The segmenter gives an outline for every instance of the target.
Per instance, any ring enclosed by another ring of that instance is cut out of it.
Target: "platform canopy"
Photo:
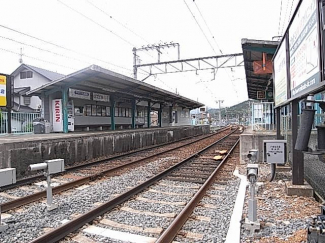
[[[41,96],[42,94],[47,95],[60,91],[64,88],[72,88],[108,94],[112,95],[113,94],[118,97],[131,99],[134,98],[141,100],[148,100],[166,105],[170,105],[179,106],[185,108],[194,109],[205,105],[195,101],[179,95],[128,77],[100,67],[96,65],[91,66],[61,78],[39,87],[26,93],[28,95],[36,95]]]
[[[244,64],[246,76],[247,87],[248,97],[251,99],[260,99],[264,100],[273,101],[273,81],[272,76],[273,72],[272,59],[275,52],[280,42],[276,41],[255,40],[247,39],[241,39],[244,60]],[[263,99],[263,94],[265,95]]]

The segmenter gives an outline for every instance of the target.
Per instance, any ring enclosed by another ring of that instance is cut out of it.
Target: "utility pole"
[[[23,62],[23,48],[20,48],[20,53],[19,57],[20,55],[19,62],[21,65]]]
[[[221,122],[221,103],[225,102],[223,101],[225,100],[217,100],[215,101],[218,105],[219,103],[219,125]]]

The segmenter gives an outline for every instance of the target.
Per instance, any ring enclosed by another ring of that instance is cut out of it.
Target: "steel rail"
[[[95,180],[115,171],[126,168],[133,165],[155,157],[160,155],[166,153],[173,151],[197,142],[212,137],[210,136],[202,138],[197,140],[163,151],[148,156],[144,158],[138,159],[128,163],[111,168],[89,176],[72,181],[56,187],[53,187],[52,191],[53,195],[57,194],[62,192]],[[9,201],[0,205],[3,213],[13,209],[30,203],[41,199],[46,197],[46,190],[39,192],[20,198]],[[211,136],[219,134],[219,133],[215,134]],[[226,130],[221,131],[222,132]]]
[[[155,243],[168,243],[172,242],[187,220],[190,216],[197,205],[202,199],[204,196],[206,192],[213,183],[219,170],[221,167],[238,144],[240,139],[238,139],[227,155],[226,155],[218,166],[203,185],[186,206],[163,233],[158,239]]]
[[[73,166],[71,166],[65,169],[65,172],[61,173],[56,174],[61,175],[67,172],[71,171],[85,167],[94,165],[107,161],[109,161],[117,159],[137,153],[163,146],[169,145],[174,143],[181,142],[190,138],[184,138],[177,141],[170,142],[151,146],[143,148],[129,152],[102,159],[91,162],[86,163]],[[15,184],[4,186],[0,188],[0,191],[4,191],[10,189],[20,186],[28,184],[38,179],[40,179],[44,177],[44,175],[35,175],[37,176],[33,176],[26,178],[18,180]],[[216,132],[219,133],[228,129],[230,128],[226,127],[221,129],[220,129]],[[210,137],[216,134],[216,133],[208,135],[204,137],[206,138]],[[197,135],[192,137],[191,138],[194,138],[201,135]],[[199,141],[201,140],[196,140]]]
[[[104,214],[112,209],[118,205],[124,202],[133,196],[155,183],[162,178],[172,171],[176,169],[183,164],[191,159],[196,157],[200,154],[231,135],[239,129],[237,129],[199,151],[191,155],[178,163],[155,176],[124,193],[94,209],[78,217],[47,233],[42,235],[30,243],[53,243],[58,241],[62,239],[72,232],[82,227],[86,224],[94,220],[99,216]]]

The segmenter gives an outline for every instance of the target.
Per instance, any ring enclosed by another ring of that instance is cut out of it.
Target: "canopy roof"
[[[40,96],[43,94],[48,95],[55,92],[60,91],[64,88],[72,88],[113,95],[113,94],[118,97],[125,98],[135,98],[141,100],[149,100],[153,102],[162,103],[168,105],[176,105],[185,108],[194,109],[205,105],[204,104],[156,87],[120,74],[111,71],[100,67],[96,65],[91,66],[46,84],[28,92],[27,95],[36,95]]]
[[[242,45],[244,60],[244,64],[246,76],[247,87],[248,97],[252,99],[257,99],[257,91],[271,91],[273,94],[273,84],[272,73],[258,74],[255,72],[253,67],[254,61],[263,61],[263,53],[265,53],[265,59],[271,61],[273,56],[280,42],[276,41],[253,40],[247,39],[242,39]]]

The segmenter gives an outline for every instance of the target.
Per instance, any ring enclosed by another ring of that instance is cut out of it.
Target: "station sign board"
[[[2,107],[6,107],[7,105],[7,91],[5,90],[7,90],[6,86],[7,88],[7,77],[3,75],[0,75],[0,106]]]
[[[86,91],[80,90],[69,88],[69,97],[83,99],[89,100],[91,99],[90,96],[90,92]]]
[[[289,44],[290,66],[290,84],[291,98],[307,94],[307,93],[312,91],[315,86],[321,81],[320,70],[319,43],[318,20],[318,10],[317,6],[318,2],[317,0],[303,0],[301,3],[289,28]],[[280,101],[282,100],[279,96]]]
[[[257,91],[257,99],[265,99],[266,97],[265,91]]]
[[[14,93],[13,95],[14,89],[14,81],[13,76],[0,73],[0,107],[5,107],[9,108],[13,107],[14,101]]]
[[[274,74],[273,78],[274,86],[274,91],[275,93],[274,98],[275,106],[281,105],[283,103],[288,100],[287,87],[288,80],[287,75],[287,71],[286,50],[286,39],[284,39],[280,45],[278,49],[277,53],[274,59]]]
[[[109,102],[109,95],[97,93],[93,92],[93,100],[96,101]]]

